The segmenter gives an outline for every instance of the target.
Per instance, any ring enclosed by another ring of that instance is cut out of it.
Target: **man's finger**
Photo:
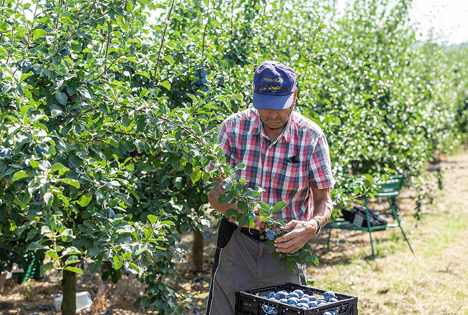
[[[293,220],[289,222],[283,227],[280,227],[281,230],[287,230],[295,227],[296,226],[296,222],[297,221]]]
[[[295,231],[292,231],[280,237],[275,240],[275,244],[278,243],[286,242],[291,240],[295,238],[296,236],[294,232]]]

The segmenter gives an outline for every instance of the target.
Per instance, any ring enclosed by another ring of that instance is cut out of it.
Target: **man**
[[[293,104],[296,100],[297,92],[295,71],[281,63],[273,61],[265,61],[256,69],[254,76],[254,85],[253,108],[230,116],[221,125],[218,136],[218,142],[231,166],[241,163],[246,165],[245,169],[237,171],[237,179],[243,178],[248,180],[248,187],[253,188],[259,186],[265,189],[260,199],[272,206],[280,201],[286,201],[289,205],[275,216],[288,222],[283,230],[292,229],[289,233],[274,240],[278,252],[293,253],[302,248],[309,239],[316,235],[329,219],[332,211],[330,189],[335,183],[331,170],[328,145],[323,132],[316,124],[293,110]],[[287,282],[305,284],[305,266],[297,265],[295,274],[277,268],[277,262],[267,250],[266,236],[260,233],[261,218],[257,215],[254,228],[240,227],[224,218],[220,224],[206,315],[235,315],[235,291]],[[225,191],[220,185],[209,192],[209,200],[214,209],[224,214],[230,208],[238,209],[236,204],[219,204],[218,197]],[[215,179],[221,183],[223,179]]]

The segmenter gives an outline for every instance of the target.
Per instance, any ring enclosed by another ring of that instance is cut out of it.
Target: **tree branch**
[[[152,84],[152,88],[154,88],[157,74],[157,71],[160,60],[161,53],[164,42],[164,40],[168,24],[169,24],[173,7],[175,2],[175,0],[172,0],[172,2],[168,16],[161,41],[160,47],[159,49],[157,61],[154,70],[154,75]]]

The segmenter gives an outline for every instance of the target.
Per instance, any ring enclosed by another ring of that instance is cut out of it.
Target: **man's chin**
[[[267,125],[271,128],[269,129],[278,129],[282,128],[285,124],[279,123],[277,124],[271,124]]]

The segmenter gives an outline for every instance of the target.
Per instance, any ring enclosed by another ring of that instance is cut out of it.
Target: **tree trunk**
[[[63,277],[62,281],[63,297],[61,308],[62,312],[62,315],[76,315],[76,273],[67,270],[63,270]]]
[[[199,230],[200,229],[195,228],[194,233],[194,237],[192,249],[192,257],[194,273],[195,272],[203,271],[203,262],[204,240],[204,233]]]

